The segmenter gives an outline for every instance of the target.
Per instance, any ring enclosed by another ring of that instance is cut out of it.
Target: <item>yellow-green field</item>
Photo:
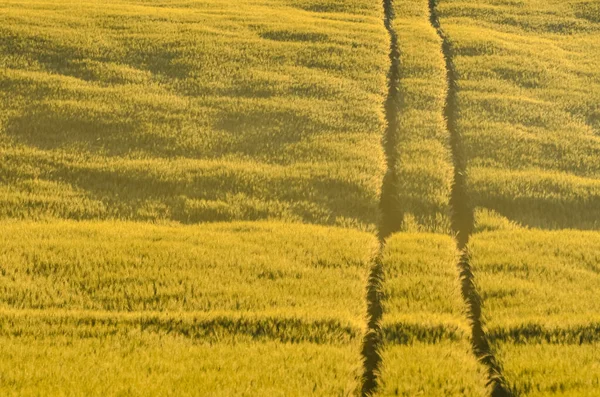
[[[504,366],[507,379],[515,389],[524,395],[541,396],[551,395],[592,396],[597,395],[600,378],[600,296],[599,289],[600,237],[598,232],[568,230],[564,231],[551,231],[521,229],[480,232],[473,239],[471,252],[488,318],[489,333]]]
[[[600,4],[595,0],[95,0],[0,0],[0,396],[308,396],[600,396]]]
[[[443,22],[453,42],[455,63],[460,75],[459,85],[460,129],[464,142],[470,181],[470,195],[475,205],[490,209],[524,226],[547,229],[599,229],[600,202],[599,198],[600,154],[600,74],[597,67],[600,62],[600,28],[597,1],[540,1],[528,0],[516,6],[508,2],[481,1],[477,2],[441,1],[440,8]]]
[[[466,309],[461,297],[456,266],[458,255],[453,240],[448,236],[425,233],[398,233],[389,239],[384,257],[385,274],[383,330],[385,343],[383,354],[380,395],[389,396],[441,395],[448,396],[488,396],[485,372],[472,353],[469,344],[469,325],[465,316]]]
[[[254,394],[303,395],[309,392],[319,395],[338,395],[352,392],[359,382],[361,363],[360,351],[366,306],[364,291],[371,258],[378,247],[374,236],[360,231],[314,226],[271,223],[220,223],[198,226],[161,226],[124,222],[82,222],[64,221],[43,223],[3,222],[1,262],[3,266],[0,337],[4,348],[0,355],[3,366],[2,394],[74,393],[82,395],[129,394],[219,394],[224,395]]]
[[[481,208],[471,246],[471,258],[483,303],[490,339],[504,370],[506,380],[515,394],[530,396],[600,396],[599,303],[600,217],[600,149],[599,98],[600,31],[598,2],[574,1],[475,2],[443,1],[440,5],[441,18],[452,41],[455,64],[460,76],[458,81],[459,131],[462,136],[467,166],[469,195],[474,205]]]
[[[310,1],[235,1],[209,0],[197,2],[91,1],[62,1],[33,2],[1,1],[0,84],[3,94],[0,104],[2,175],[10,184],[1,188],[2,218],[35,218],[170,220],[185,222],[278,219],[373,229],[377,219],[378,194],[385,166],[380,141],[384,124],[381,107],[385,94],[388,43],[378,3],[360,0],[326,10]]]

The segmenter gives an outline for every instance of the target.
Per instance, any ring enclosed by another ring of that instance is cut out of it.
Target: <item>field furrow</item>
[[[407,396],[419,395],[476,396],[490,395],[486,383],[485,367],[478,362],[473,354],[470,339],[471,330],[467,317],[467,309],[461,295],[459,276],[456,264],[459,257],[455,242],[450,236],[430,233],[397,233],[388,240],[383,260],[385,272],[382,330],[385,342],[382,354],[381,386],[377,395],[388,396],[396,395]]]

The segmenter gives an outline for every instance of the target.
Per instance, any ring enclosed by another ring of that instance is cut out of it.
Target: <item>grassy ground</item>
[[[0,236],[4,250],[0,256],[3,263],[2,306],[23,309],[57,309],[134,311],[143,310],[170,311],[230,311],[253,312],[269,309],[295,310],[299,313],[336,313],[342,317],[360,318],[364,313],[364,289],[370,261],[377,247],[376,239],[369,234],[350,230],[310,226],[263,223],[229,223],[198,226],[153,226],[141,223],[60,221],[54,223],[4,222]],[[287,296],[286,291],[294,291],[294,297]]]
[[[333,3],[321,1],[245,1],[233,3],[209,0],[197,2],[91,1],[0,2],[0,181],[0,206],[2,253],[1,305],[3,312],[3,394],[146,394],[150,385],[156,395],[190,393],[314,395],[345,395],[356,390],[361,369],[360,346],[364,327],[366,278],[377,244],[373,235],[342,229],[268,223],[238,223],[182,227],[179,223],[273,219],[374,230],[384,161],[381,143],[388,45],[380,5],[364,1]],[[163,221],[163,227],[123,221]]]
[[[509,327],[519,324],[533,323],[546,327],[569,327],[599,321],[600,297],[596,287],[600,280],[599,269],[600,241],[598,232],[580,231],[556,231],[522,230],[518,229],[479,233],[474,237],[471,248],[473,262],[478,272],[478,278],[487,309],[490,313],[489,327]]]
[[[380,4],[359,0],[340,3],[316,0],[226,1],[51,1],[27,2],[0,0],[0,216],[2,220],[1,289],[3,359],[2,394],[148,395],[150,385],[154,394],[289,395],[347,395],[359,388],[362,360],[360,351],[366,313],[365,288],[371,260],[378,246],[374,236],[355,229],[375,231],[381,180],[385,169],[381,139],[385,127],[382,105],[385,98],[388,43]],[[271,220],[349,227],[355,230],[276,223],[232,223],[184,227],[189,223]]]
[[[600,365],[598,361],[600,345],[597,341],[589,344],[564,344],[548,343],[516,345],[509,343],[499,343],[500,351],[499,357],[504,363],[506,376],[521,395],[540,397],[545,396],[585,396],[596,397],[600,395],[598,388],[600,381]]]

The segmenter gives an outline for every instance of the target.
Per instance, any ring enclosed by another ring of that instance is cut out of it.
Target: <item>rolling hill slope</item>
[[[482,300],[491,344],[504,370],[506,381],[515,395],[536,396],[598,395],[598,323],[596,302],[600,300],[597,265],[598,215],[600,204],[598,149],[600,144],[598,124],[599,48],[600,29],[597,4],[589,1],[532,1],[519,2],[478,2],[444,1],[439,3],[440,17],[450,41],[450,55],[457,71],[456,91],[458,112],[457,128],[462,138],[467,177],[467,195],[478,209],[470,249],[470,256]]]
[[[11,184],[2,191],[2,217],[18,218],[169,220],[183,222],[278,219],[373,228],[377,218],[378,193],[384,165],[380,143],[384,122],[380,104],[384,101],[387,40],[381,21],[381,7],[373,2],[355,1],[326,10],[312,2],[250,1],[231,4],[221,1],[147,3],[133,1],[89,2],[69,1],[26,3],[12,1],[2,2],[2,37],[1,112],[2,177]]]
[[[230,2],[219,0],[0,0],[0,355],[0,395],[167,395],[600,396],[599,314],[600,206],[600,8],[595,0],[245,0]]]
[[[336,5],[317,1],[246,1],[233,3],[210,1],[86,1],[0,2],[0,207],[2,251],[2,394],[139,395],[189,394],[250,395],[348,395],[360,388],[362,369],[361,345],[365,327],[367,275],[378,244],[374,232],[384,163],[381,143],[388,45],[380,4],[360,0]]]

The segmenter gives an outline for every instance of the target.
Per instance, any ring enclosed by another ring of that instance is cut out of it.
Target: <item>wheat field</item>
[[[594,0],[109,0],[0,0],[0,396],[430,396],[555,397],[600,396],[600,4]]]

